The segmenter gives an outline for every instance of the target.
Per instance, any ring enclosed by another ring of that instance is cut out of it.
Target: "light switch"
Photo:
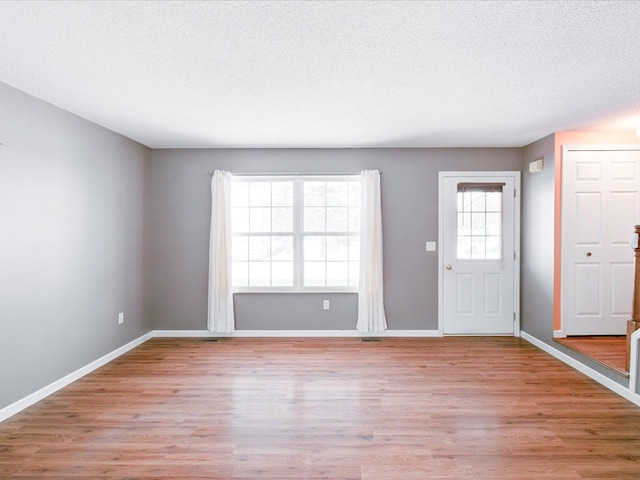
[[[427,241],[426,244],[426,251],[433,252],[431,251],[436,251],[436,242],[434,241]]]

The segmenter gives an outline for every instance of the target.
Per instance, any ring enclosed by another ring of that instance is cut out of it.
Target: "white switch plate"
[[[323,300],[323,309],[325,310],[329,310],[330,308],[330,301],[328,300]]]
[[[124,314],[122,311],[118,316],[118,324],[123,324],[124,322]]]
[[[436,251],[436,242],[434,241],[427,241],[426,244],[426,251]]]

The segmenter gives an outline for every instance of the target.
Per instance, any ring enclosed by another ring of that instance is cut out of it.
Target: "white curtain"
[[[229,333],[234,331],[234,312],[231,279],[231,213],[230,200],[231,174],[227,171],[216,170],[213,175],[211,186],[212,200],[209,256],[210,260],[209,271],[208,330],[219,333]]]
[[[361,208],[360,241],[360,268],[357,329],[362,332],[381,332],[387,329],[383,295],[383,255],[380,174],[379,170],[366,170],[361,172]]]

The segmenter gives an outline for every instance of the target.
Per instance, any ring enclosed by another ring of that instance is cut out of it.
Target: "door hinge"
[[[513,259],[516,260],[516,252],[514,249],[513,255]]]
[[[513,316],[513,321],[516,322],[516,314],[514,311]]]
[[[514,193],[514,197],[515,199],[517,195],[516,194],[516,189],[514,188],[513,193]]]

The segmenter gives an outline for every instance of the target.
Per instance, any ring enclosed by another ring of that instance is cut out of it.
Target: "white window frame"
[[[303,286],[304,250],[303,237],[312,235],[321,236],[344,235],[360,238],[361,232],[304,232],[304,222],[303,185],[305,181],[324,182],[331,182],[340,181],[349,182],[360,181],[360,176],[351,174],[333,175],[312,175],[297,174],[293,175],[232,175],[231,179],[232,183],[245,182],[260,182],[293,181],[293,261],[294,265],[293,280],[293,286],[232,286],[233,293],[275,293],[279,292],[296,293],[324,292],[349,293],[358,293],[358,286]],[[247,237],[252,236],[248,232]],[[254,235],[262,235],[260,232]]]

